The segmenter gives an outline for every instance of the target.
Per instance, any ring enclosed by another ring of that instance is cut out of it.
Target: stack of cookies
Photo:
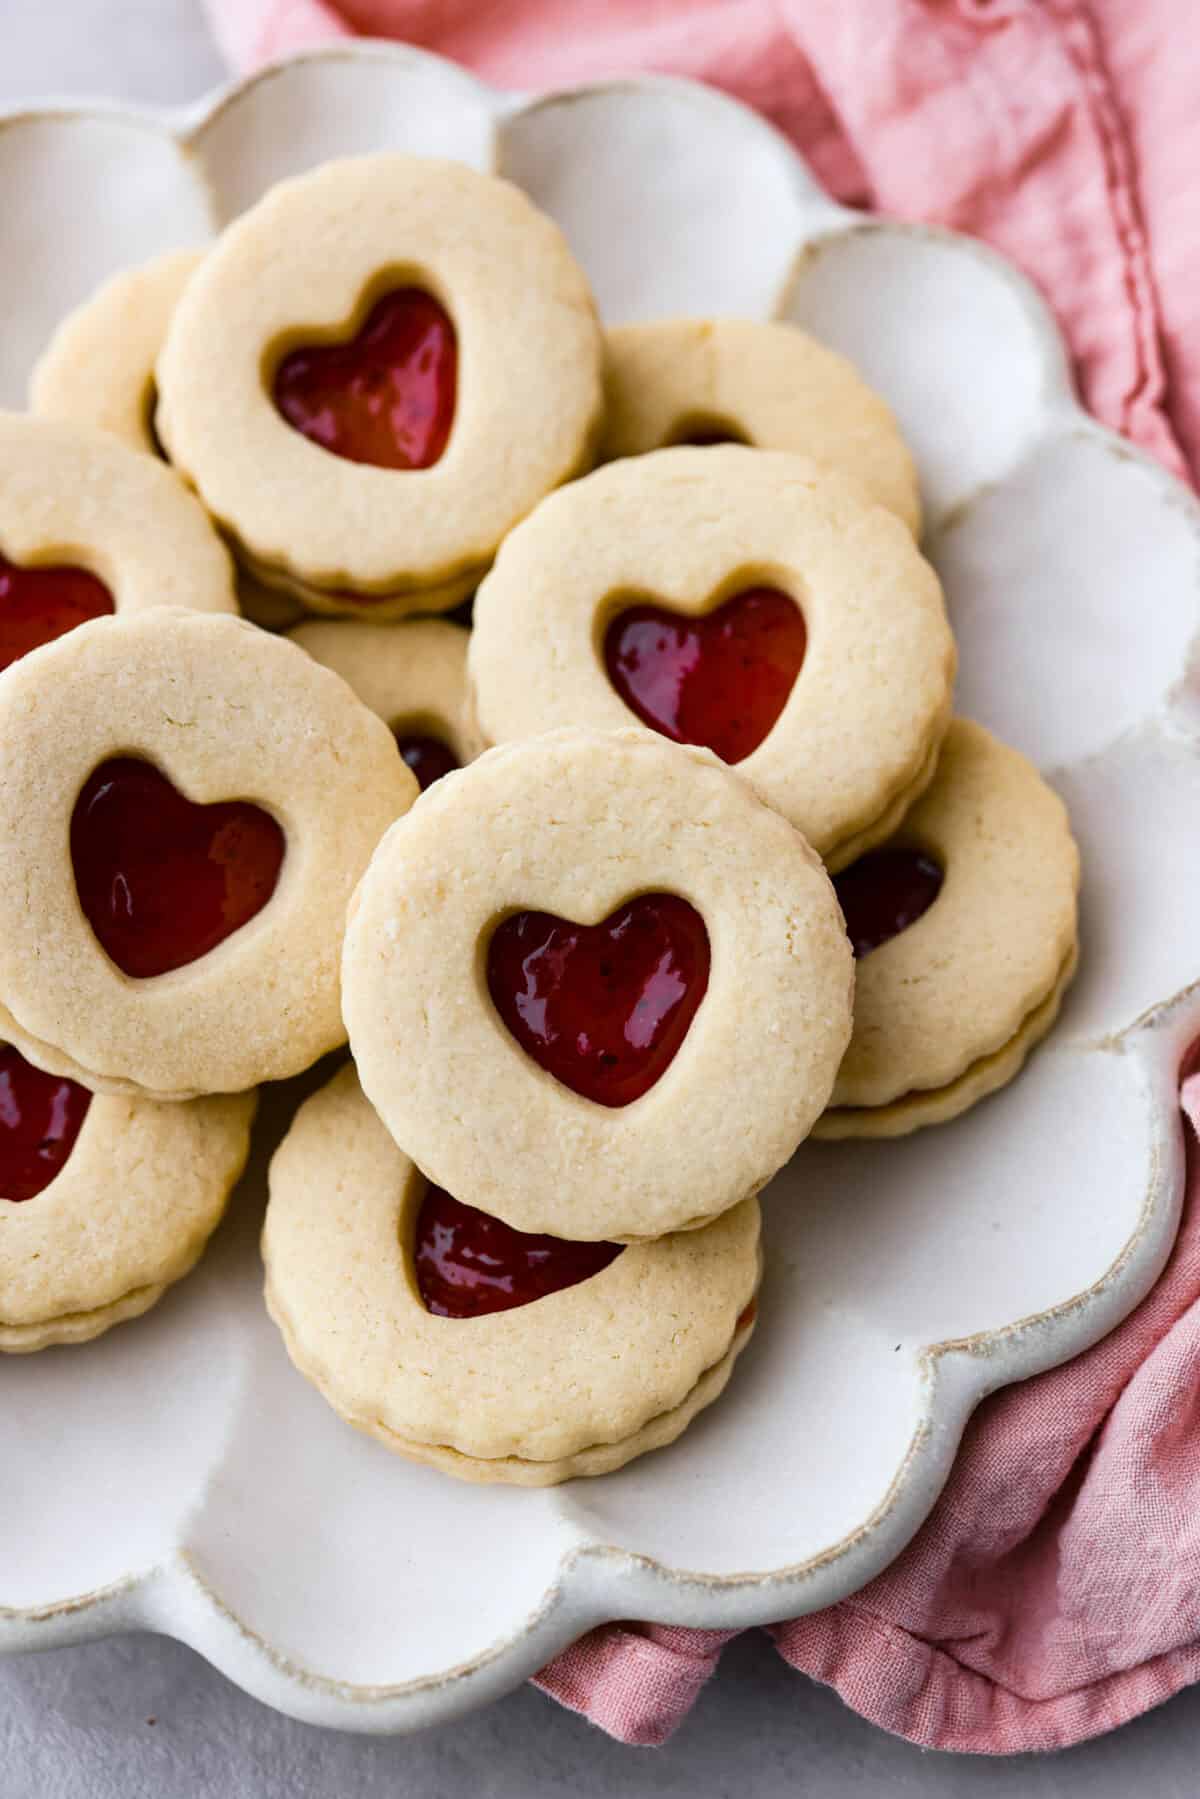
[[[267,1302],[293,1361],[344,1417],[398,1452],[467,1479],[539,1484],[609,1471],[673,1439],[721,1392],[755,1326],[761,1266],[759,1192],[808,1137],[893,1136],[953,1117],[1012,1077],[1053,1020],[1076,959],[1077,855],[1062,804],[1021,756],[951,710],[956,653],[936,574],[920,552],[917,476],[892,414],[845,360],[787,325],[681,319],[601,331],[585,278],[556,226],[511,185],[450,163],[384,154],[330,164],[273,190],[204,253],[181,252],[113,280],[62,325],[33,376],[31,413],[0,418],[0,1351],[81,1341],[143,1311],[196,1262],[245,1163],[258,1087],[297,1075],[348,1041],[351,1055],[301,1106],[273,1158],[264,1239]]]

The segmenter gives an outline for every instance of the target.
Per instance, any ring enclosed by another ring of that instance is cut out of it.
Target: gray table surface
[[[528,1687],[461,1722],[409,1739],[367,1739],[319,1731],[276,1715],[236,1690],[189,1649],[144,1635],[39,1655],[0,1659],[0,1799],[321,1799],[370,1799],[411,1793],[425,1799],[528,1799],[569,1789],[580,1799],[655,1791],[662,1795],[863,1795],[998,1795],[1015,1799],[1196,1799],[1200,1688],[1104,1739],[1055,1756],[988,1761],[923,1753],[861,1721],[830,1692],[792,1674],[759,1632],[733,1644],[694,1712],[672,1743],[657,1753],[626,1750]],[[50,94],[113,95],[161,103],[190,99],[220,81],[224,72],[196,0],[0,0],[0,104]]]

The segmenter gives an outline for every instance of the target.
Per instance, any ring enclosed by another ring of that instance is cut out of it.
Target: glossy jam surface
[[[638,604],[615,616],[605,635],[605,663],[610,682],[625,703],[643,722],[674,741],[707,746],[727,763],[739,763],[763,742],[782,712],[805,657],[806,631],[802,614],[790,596],[771,588],[751,588],[733,596],[712,612],[693,618],[650,604]]]
[[[517,1308],[585,1280],[609,1265],[620,1252],[622,1246],[605,1242],[577,1242],[517,1231],[497,1219],[455,1199],[441,1187],[428,1186],[417,1218],[414,1259],[418,1288],[427,1310],[435,1315],[461,1319]]]
[[[596,926],[583,926],[543,912],[519,912],[498,925],[488,946],[487,973],[490,995],[502,1020],[522,1048],[555,1078],[580,1095],[608,1107],[621,1107],[640,1097],[660,1079],[680,1047],[707,988],[710,962],[708,935],[701,915],[679,896],[650,893],[627,902]]]
[[[159,975],[199,959],[255,916],[270,899],[278,879],[286,847],[282,829],[269,814],[245,800],[201,805],[191,802],[152,764],[132,758],[118,758],[98,766],[81,790],[71,820],[70,843],[76,886],[82,908],[103,950],[127,975],[143,978]]]
[[[115,612],[113,597],[106,585],[91,573],[72,565],[25,567],[11,563],[0,554],[0,672],[32,650],[59,637],[83,623]]]
[[[21,1203],[36,1196],[54,1179],[68,1160],[91,1103],[92,1093],[70,1080],[45,1073],[29,1064],[12,1045],[0,1045],[0,1199]]]
[[[303,345],[283,357],[274,377],[273,395],[277,411],[299,432],[331,453],[350,461],[396,470],[426,469],[437,462],[445,449],[453,421],[456,400],[457,344],[453,323],[438,301],[418,288],[405,287],[386,294],[373,307],[357,336],[345,343]]]
[[[943,870],[929,855],[906,848],[883,848],[867,853],[834,877],[834,885],[856,958],[861,958],[904,931],[925,913],[937,897],[943,882]]]
[[[414,774],[423,792],[445,775],[458,769],[460,764],[452,749],[439,737],[400,730],[396,732],[396,740],[402,759]]]

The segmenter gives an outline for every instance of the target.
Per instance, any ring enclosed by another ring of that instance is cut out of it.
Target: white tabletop
[[[566,1791],[581,1799],[656,1791],[661,1796],[838,1795],[1000,1795],[1007,1799],[1127,1799],[1195,1799],[1200,1688],[1105,1739],[1053,1757],[985,1761],[924,1754],[859,1720],[833,1694],[788,1671],[761,1633],[735,1643],[679,1736],[652,1759],[615,1744],[528,1687],[462,1723],[406,1740],[366,1739],[314,1730],[277,1716],[233,1688],[189,1650],[161,1639],[138,1637],[0,1661],[0,1799],[372,1799],[405,1795],[530,1799]],[[216,84],[224,73],[196,0],[0,0],[0,104],[49,94],[113,95],[157,102],[188,100]]]

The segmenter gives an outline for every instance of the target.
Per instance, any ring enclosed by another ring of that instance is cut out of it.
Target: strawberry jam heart
[[[353,462],[400,470],[427,469],[441,458],[451,430],[456,402],[457,346],[454,325],[443,308],[429,293],[407,286],[384,295],[371,310],[359,333],[349,342],[301,346],[283,357],[275,374],[272,394],[278,411],[296,430],[331,453]]]
[[[460,764],[450,746],[437,736],[397,731],[396,738],[401,757],[417,779],[420,788],[423,792],[445,775],[458,769]]]
[[[738,763],[759,746],[777,721],[803,663],[807,641],[803,615],[789,595],[761,586],[740,592],[711,612],[693,618],[650,604],[639,604],[619,613],[606,630],[604,651],[608,678],[624,702],[642,721],[675,742],[708,746],[726,763]]]
[[[28,1063],[12,1045],[0,1045],[0,1198],[16,1202],[31,1199],[47,1187],[67,1162],[91,1102],[92,1094],[74,1081],[45,1073]]]
[[[40,645],[58,638],[86,621],[115,612],[112,594],[103,582],[82,568],[71,565],[24,567],[11,563],[0,554],[0,672]]]
[[[904,931],[925,913],[937,897],[943,882],[943,870],[931,857],[916,850],[901,848],[885,848],[867,853],[832,879],[856,959],[860,958]]]
[[[518,1231],[497,1219],[455,1199],[441,1187],[428,1186],[417,1219],[414,1260],[418,1288],[427,1311],[438,1316],[463,1319],[516,1308],[583,1281],[610,1265],[623,1246],[606,1242],[580,1242]]]
[[[498,925],[488,946],[487,975],[492,1002],[515,1039],[536,1062],[577,1094],[608,1107],[624,1106],[644,1094],[659,1080],[681,1046],[708,985],[710,958],[708,935],[701,915],[684,899],[668,894],[648,894],[627,902],[596,926],[583,926],[543,912],[517,912]]]
[[[250,920],[266,905],[276,887],[286,843],[279,824],[261,808],[243,800],[200,805],[186,799],[160,771],[143,760],[117,757],[96,768],[80,792],[71,819],[70,846],[79,902],[103,950],[124,973],[139,979],[159,975],[200,958]]]

